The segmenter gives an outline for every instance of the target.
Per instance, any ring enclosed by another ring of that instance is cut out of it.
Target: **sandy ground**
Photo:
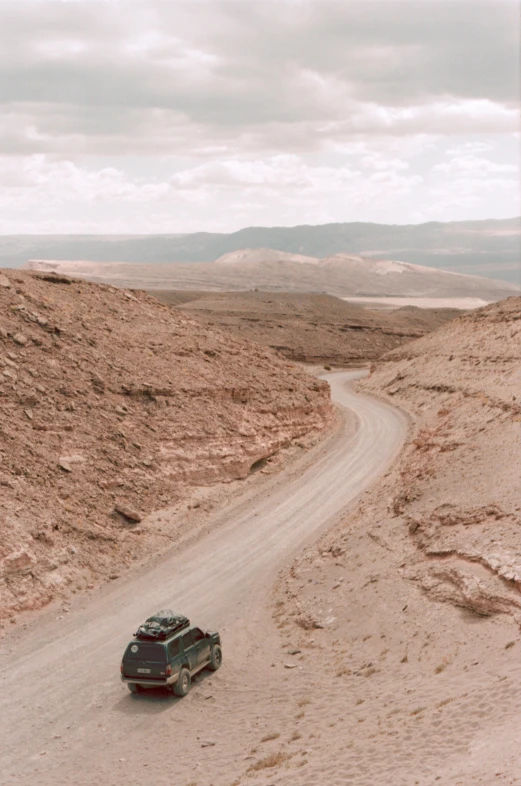
[[[434,309],[445,308],[463,310],[469,310],[479,308],[484,306],[491,302],[480,298],[466,297],[380,297],[343,297],[342,300],[352,303],[359,304],[370,304],[371,308],[380,308],[387,309],[398,308],[406,306],[414,306],[424,309]]]
[[[107,784],[133,783],[145,777],[160,785],[176,780],[177,784],[237,784],[249,769],[251,775],[264,772],[263,753],[284,745],[282,761],[291,768],[296,783],[307,747],[290,724],[315,681],[315,675],[283,649],[268,609],[278,568],[308,540],[344,517],[348,506],[396,457],[407,429],[407,418],[394,408],[344,389],[344,382],[356,375],[346,372],[330,377],[334,398],[343,407],[352,407],[356,417],[356,429],[348,416],[341,430],[325,445],[319,447],[286,475],[268,481],[261,492],[235,502],[211,520],[211,534],[149,569],[113,584],[77,603],[70,613],[48,612],[34,625],[5,640],[0,655],[1,696],[0,707],[2,745],[0,767],[4,784]],[[118,670],[123,647],[139,621],[161,605],[181,609],[201,625],[222,630],[225,662],[218,674],[199,678],[186,700],[180,701],[160,691],[133,697],[119,681]]]

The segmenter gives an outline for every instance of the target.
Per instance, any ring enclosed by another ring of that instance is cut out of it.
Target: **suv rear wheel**
[[[221,666],[222,660],[222,651],[220,646],[216,644],[212,647],[208,667],[210,670],[215,671]]]
[[[129,691],[134,694],[135,694],[139,693],[141,689],[139,685],[134,683],[127,683]]]
[[[190,673],[187,668],[182,668],[179,675],[178,679],[173,688],[173,691],[176,696],[182,697],[186,696],[189,691],[191,683],[191,678]]]

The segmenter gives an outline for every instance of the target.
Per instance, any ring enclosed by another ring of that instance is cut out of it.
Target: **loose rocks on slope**
[[[142,292],[130,292],[53,275],[3,271],[0,298],[0,618],[21,610],[41,606],[67,585],[84,586],[95,577],[113,575],[114,565],[130,564],[148,533],[134,526],[151,511],[173,503],[185,494],[187,486],[245,477],[254,464],[292,441],[326,428],[332,413],[327,385],[311,377],[268,350],[203,327],[174,312]]]

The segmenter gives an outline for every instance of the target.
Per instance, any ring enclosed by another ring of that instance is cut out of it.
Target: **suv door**
[[[198,628],[193,628],[191,632],[195,648],[197,649],[197,664],[200,665],[209,661],[210,655],[210,642],[203,632]]]
[[[184,660],[188,662],[190,671],[192,671],[197,668],[197,646],[194,646],[192,637],[192,633],[193,632],[189,631],[181,636],[181,648],[184,650],[185,656]]]

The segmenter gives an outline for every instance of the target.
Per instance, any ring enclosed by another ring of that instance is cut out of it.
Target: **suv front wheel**
[[[191,683],[191,678],[190,673],[187,668],[182,668],[179,674],[178,679],[173,688],[173,691],[176,696],[182,697],[186,696],[189,691]]]
[[[216,644],[212,647],[210,656],[210,660],[208,664],[208,668],[213,671],[215,671],[221,666],[222,660],[222,651],[220,646]]]

